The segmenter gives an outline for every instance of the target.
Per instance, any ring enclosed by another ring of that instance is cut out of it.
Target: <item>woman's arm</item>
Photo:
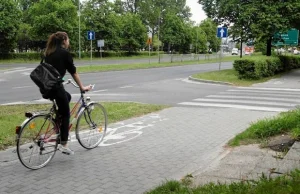
[[[91,86],[83,86],[80,79],[78,74],[76,73],[72,74],[71,74],[73,78],[79,87],[81,91],[89,91],[91,88]]]

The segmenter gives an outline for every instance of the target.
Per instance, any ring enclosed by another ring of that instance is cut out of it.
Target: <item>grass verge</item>
[[[300,170],[296,170],[292,172],[283,176],[272,179],[265,178],[267,176],[263,176],[257,181],[247,181],[239,182],[228,184],[217,184],[211,183],[201,186],[195,187],[191,187],[189,183],[176,181],[168,181],[156,188],[150,191],[145,194],[284,194],[290,194],[299,193],[300,174]]]
[[[192,76],[193,78],[200,79],[215,81],[228,82],[236,86],[249,86],[254,84],[259,83],[265,82],[271,79],[280,77],[282,75],[280,74],[276,75],[271,77],[265,78],[258,80],[242,80],[238,78],[238,72],[233,69],[226,69],[228,70],[213,71],[211,72],[201,73],[193,75]]]
[[[232,146],[236,146],[254,143],[260,143],[264,142],[269,138],[276,135],[283,134],[291,134],[292,137],[296,139],[300,136],[300,109],[299,108],[287,112],[283,112],[276,116],[268,119],[263,119],[251,124],[249,128],[248,128],[243,132],[237,135],[236,137],[229,141],[229,145]]]
[[[14,105],[0,106],[0,121],[1,119],[0,128],[0,150],[4,149],[10,146],[15,146],[15,126],[19,125],[26,119],[24,113],[29,111],[42,111],[49,110],[52,104],[39,104],[37,105]],[[135,103],[130,103],[108,102],[103,102],[102,105],[106,108],[108,116],[108,123],[113,123],[131,118],[136,117],[167,108],[167,106]]]
[[[110,65],[97,65],[83,66],[77,67],[78,72],[80,73],[95,72],[114,71],[128,70],[141,69],[155,68],[164,67],[178,66],[191,65],[200,64],[215,63],[219,62],[219,59],[211,59],[207,60],[203,59],[203,60],[186,61],[180,62],[176,62],[170,63],[172,62],[152,63],[130,64]],[[238,58],[235,56],[230,56],[222,59],[222,62],[226,62],[233,61]]]
[[[7,64],[24,63],[30,63],[30,64],[34,63],[38,63],[41,61],[36,59],[31,60],[27,59],[3,59],[1,60],[0,61],[0,67],[3,64]],[[113,57],[97,58],[93,58],[93,60],[95,60],[99,61],[99,60],[103,61],[112,60],[116,60],[137,59],[142,59],[149,58],[149,56],[128,56],[126,57]],[[76,64],[76,61],[90,61],[90,57],[85,57],[80,59],[78,58],[74,58]],[[158,55],[153,55],[155,56],[150,56],[151,59],[156,58],[158,58]]]

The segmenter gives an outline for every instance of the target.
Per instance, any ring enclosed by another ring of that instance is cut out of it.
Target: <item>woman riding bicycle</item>
[[[79,87],[81,91],[89,91],[91,88],[91,86],[83,86],[80,80],[79,76],[76,72],[76,68],[73,62],[73,59],[70,53],[67,49],[69,48],[69,38],[66,32],[56,32],[51,35],[48,39],[46,49],[44,54],[45,58],[45,62],[51,64],[59,72],[62,77],[64,77],[67,71],[69,72]],[[60,116],[61,120],[61,124],[60,128],[61,134],[60,133],[61,139],[60,144],[58,149],[64,153],[69,155],[73,155],[75,153],[67,145],[69,133],[70,111],[69,103],[71,99],[71,95],[66,91],[63,86],[62,86],[52,92],[50,98],[55,100],[58,107],[58,112]]]

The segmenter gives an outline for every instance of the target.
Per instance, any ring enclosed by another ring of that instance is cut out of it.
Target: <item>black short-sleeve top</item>
[[[67,50],[61,47],[59,47],[54,52],[49,55],[45,57],[45,62],[50,64],[58,70],[62,77],[64,77],[66,73],[67,70],[71,75],[76,73],[76,68],[73,62],[73,59],[70,52]]]

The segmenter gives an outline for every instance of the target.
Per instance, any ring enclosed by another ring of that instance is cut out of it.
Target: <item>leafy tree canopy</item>
[[[16,35],[18,31],[20,22],[20,19],[21,13],[17,6],[16,2],[13,0],[1,0],[0,9],[0,53],[7,53],[11,51],[11,50],[15,48],[16,39]]]

